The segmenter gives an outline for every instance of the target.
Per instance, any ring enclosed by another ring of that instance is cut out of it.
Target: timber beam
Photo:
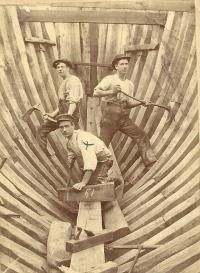
[[[26,43],[29,43],[42,44],[55,46],[56,44],[56,42],[46,39],[35,37],[25,37],[24,40]]]
[[[96,0],[84,1],[56,0],[47,0],[49,1],[41,0],[37,0],[36,3],[31,3],[31,6],[40,5],[46,5],[54,7],[73,8],[94,8],[111,9],[121,9],[144,10],[165,11],[194,12],[195,6],[194,0],[181,0],[183,1],[175,0],[166,1],[154,0],[132,0],[127,1],[117,0],[119,1],[114,0],[106,1],[107,0],[97,1]],[[27,0],[20,0],[20,4],[18,0],[1,0],[1,5],[24,5],[27,7],[29,5]]]
[[[118,267],[116,263],[110,261],[108,262],[107,262],[98,266],[97,266],[91,270],[87,271],[87,273],[117,273],[118,269]],[[66,267],[62,266],[64,267],[59,267],[60,270],[64,273],[79,273],[79,272],[67,267]]]
[[[107,201],[113,201],[115,198],[115,193],[114,184],[115,183],[111,182],[110,183],[91,185],[87,186],[80,191],[78,191],[72,188],[65,188],[57,189],[58,193],[58,196],[59,200],[64,201],[69,201],[84,202],[88,202]]]
[[[73,253],[78,252],[82,250],[89,249],[87,248],[93,247],[97,245],[105,243],[113,240],[113,232],[105,229],[101,232],[85,239],[77,240],[70,240],[66,242],[66,250]]]
[[[106,245],[106,249],[110,250],[117,249],[138,249],[140,245]],[[142,248],[144,249],[148,249],[151,250],[156,249],[162,246],[162,245],[145,244],[144,244],[142,244]]]
[[[164,26],[166,22],[167,15],[166,13],[158,12],[131,11],[110,11],[106,10],[104,11],[100,10],[84,11],[65,10],[62,8],[46,8],[40,10],[30,7],[32,8],[20,8],[18,11],[18,17],[20,22],[43,22],[66,23],[99,23],[122,24],[128,24],[151,25],[159,25]]]
[[[159,47],[159,43],[152,43],[150,44],[143,44],[135,45],[127,46],[124,51],[127,52],[139,51],[152,50],[157,50]]]

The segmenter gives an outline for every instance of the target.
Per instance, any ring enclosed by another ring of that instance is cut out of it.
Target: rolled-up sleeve
[[[104,78],[100,81],[100,82],[94,89],[94,96],[95,94],[96,93],[98,89],[105,91],[110,89],[111,88],[111,84],[109,76],[108,76]]]
[[[83,97],[83,89],[81,81],[77,78],[73,78],[73,79],[70,84],[71,85],[70,88],[71,89],[69,95],[68,100],[69,98],[70,103],[76,103],[80,102],[80,101]]]
[[[85,140],[81,139],[79,143],[79,147],[81,151],[82,157],[83,158],[84,170],[90,170],[94,171],[96,169],[97,165],[97,157],[95,151],[95,144],[88,140]]]

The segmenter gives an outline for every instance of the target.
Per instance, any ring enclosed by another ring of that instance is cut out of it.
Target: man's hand
[[[44,116],[45,121],[46,120],[49,118],[47,117],[54,118],[55,116],[54,112],[52,113],[44,113],[43,118]]]
[[[87,185],[83,182],[79,182],[81,183],[77,183],[73,185],[73,188],[76,190],[80,191]]]
[[[151,101],[144,101],[143,106],[146,107],[151,105]]]
[[[116,94],[122,91],[121,88],[122,87],[118,84],[119,85],[115,85],[113,88],[113,94]]]

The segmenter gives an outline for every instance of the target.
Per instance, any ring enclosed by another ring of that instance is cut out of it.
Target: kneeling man
[[[111,153],[102,140],[90,133],[82,130],[75,130],[74,119],[71,115],[65,114],[60,114],[57,118],[60,130],[67,141],[68,157],[68,165],[71,170],[76,159],[79,166],[83,171],[82,181],[73,185],[76,190],[81,190],[88,184],[93,184],[104,183],[108,181],[108,170],[112,167],[113,161]]]

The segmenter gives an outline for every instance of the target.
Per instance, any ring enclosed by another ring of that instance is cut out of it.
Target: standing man
[[[64,114],[64,113],[72,115],[74,119],[75,128],[79,128],[79,103],[83,96],[83,90],[81,82],[78,77],[71,74],[72,63],[67,59],[59,59],[54,61],[52,65],[56,70],[58,74],[63,80],[58,91],[58,106],[56,110],[51,113],[46,113],[44,116],[45,120],[43,124],[38,128],[37,137],[40,146],[45,153],[49,155],[47,148],[47,137],[49,133],[57,129],[58,129],[58,123],[48,120],[48,117],[55,118],[59,114]]]
[[[81,190],[88,184],[106,183],[108,178],[107,174],[113,163],[113,161],[111,153],[102,140],[88,132],[80,130],[75,130],[75,120],[72,115],[63,114],[57,116],[59,127],[63,135],[67,139],[68,159],[68,165],[71,170],[76,159],[79,167],[83,170],[83,174],[82,181],[73,185],[76,190]]]
[[[129,117],[129,109],[141,105],[146,106],[145,102],[141,103],[134,103],[132,99],[128,96],[132,96],[133,92],[134,86],[132,82],[126,78],[130,57],[129,57],[122,54],[115,56],[112,62],[112,68],[116,70],[115,74],[107,76],[101,80],[101,82],[95,87],[93,96],[102,97],[102,115],[101,124],[100,137],[105,143],[108,147],[116,131],[120,131],[132,138],[136,143],[144,164],[148,170],[156,161],[156,157],[151,147],[149,139],[145,132],[134,123]],[[121,90],[128,95],[121,93]]]

